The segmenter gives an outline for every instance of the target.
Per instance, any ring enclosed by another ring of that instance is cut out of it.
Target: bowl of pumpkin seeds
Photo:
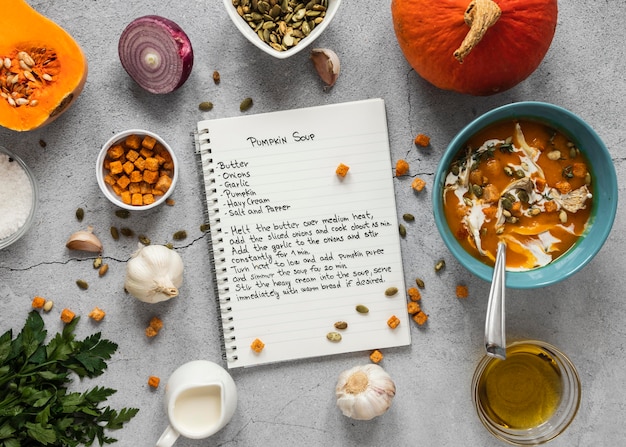
[[[341,0],[223,0],[227,13],[236,27],[251,43],[264,52],[278,59],[285,59],[303,50],[315,40],[327,28],[340,6]]]

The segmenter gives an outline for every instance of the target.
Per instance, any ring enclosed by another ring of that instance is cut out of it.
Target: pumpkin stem
[[[501,8],[492,0],[472,0],[464,14],[464,18],[465,22],[470,28],[461,45],[454,53],[454,56],[461,64],[464,59],[481,40],[489,28],[497,22],[501,14]]]

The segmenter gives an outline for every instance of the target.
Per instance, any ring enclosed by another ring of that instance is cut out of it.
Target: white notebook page
[[[199,146],[207,199],[227,362],[229,368],[265,363],[406,345],[410,344],[410,329],[406,303],[385,108],[382,98],[347,103],[198,122]],[[266,345],[259,354],[249,347],[256,338]],[[334,172],[340,163],[350,167],[343,179]],[[386,323],[393,314],[400,319],[400,325],[393,330]],[[334,343],[327,339],[328,332],[340,332],[342,340]],[[338,321],[348,322],[348,329],[336,330],[333,324]],[[398,293],[390,298],[384,294],[389,287],[397,287]],[[370,308],[367,314],[358,313],[355,308],[358,304]]]

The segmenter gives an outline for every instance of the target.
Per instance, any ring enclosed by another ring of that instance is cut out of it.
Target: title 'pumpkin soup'
[[[453,233],[465,249],[476,258],[490,265],[494,264],[498,241],[503,240],[507,245],[507,269],[511,271],[528,270],[548,264],[568,250],[584,232],[591,212],[592,187],[591,175],[587,162],[576,145],[560,132],[544,124],[530,120],[500,122],[487,127],[472,137],[451,165],[446,177],[443,196],[446,219]]]

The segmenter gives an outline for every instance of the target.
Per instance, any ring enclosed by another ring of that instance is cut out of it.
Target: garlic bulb
[[[396,390],[394,382],[386,371],[376,364],[361,365],[345,371],[340,374],[336,387],[337,405],[345,416],[359,420],[369,420],[386,412],[390,407]]]
[[[312,50],[311,49],[310,58],[320,78],[326,83],[327,87],[331,87],[335,84],[340,72],[340,62],[339,58],[335,52],[329,49],[323,48],[316,48]]]
[[[132,295],[141,301],[155,303],[167,300],[178,295],[178,288],[182,285],[183,273],[183,261],[179,254],[163,245],[147,245],[138,249],[127,263],[124,288]]]

